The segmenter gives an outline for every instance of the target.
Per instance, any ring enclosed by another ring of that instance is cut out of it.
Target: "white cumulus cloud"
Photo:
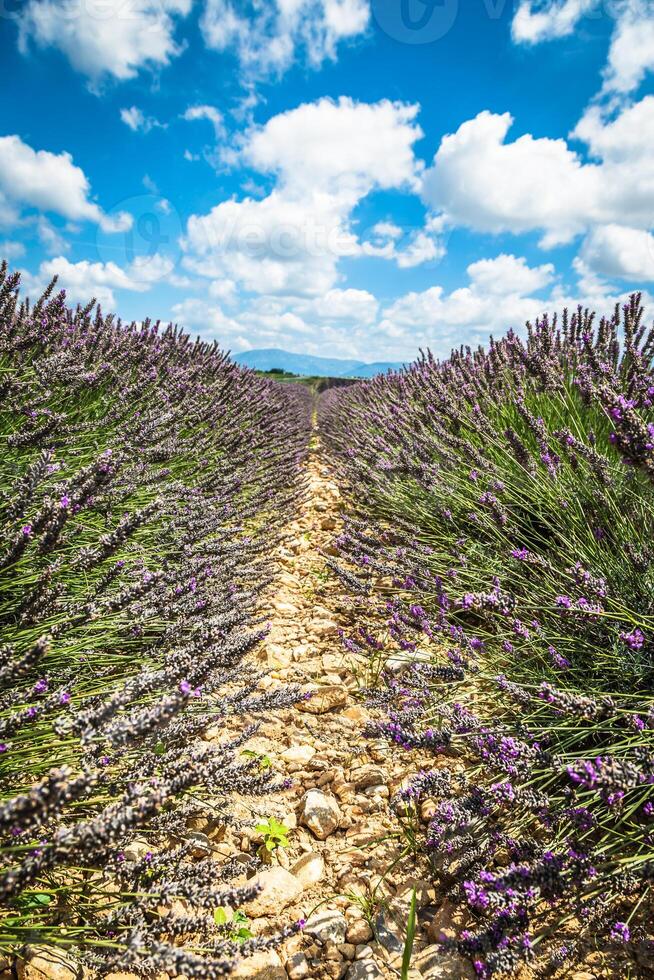
[[[385,357],[396,359],[407,356],[419,346],[428,347],[439,357],[447,357],[451,349],[462,344],[473,347],[487,343],[489,335],[503,336],[509,328],[523,332],[526,321],[533,321],[545,312],[556,313],[566,307],[573,310],[579,304],[601,313],[611,313],[615,305],[626,301],[629,293],[612,290],[599,276],[592,273],[581,259],[575,260],[574,267],[578,277],[576,288],[569,290],[556,282],[552,264],[530,267],[523,257],[502,254],[494,258],[481,260],[468,266],[469,285],[448,292],[439,285],[405,294],[386,307],[374,333],[375,350],[383,351]],[[652,300],[646,295],[645,303]]]
[[[67,57],[73,67],[96,82],[106,75],[122,81],[135,77],[140,69],[166,66],[182,50],[174,37],[177,19],[186,15],[190,11],[191,0],[86,0],[29,0],[19,20],[19,44],[25,52],[31,42],[40,47],[56,47]]]
[[[512,36],[515,43],[535,44],[565,37],[572,34],[584,17],[592,18],[611,17],[614,21],[600,96],[623,97],[635,91],[648,73],[654,69],[654,9],[650,0],[612,0],[608,3],[592,0],[521,0],[512,21]]]
[[[493,259],[483,259],[469,265],[467,270],[471,280],[477,290],[492,295],[529,295],[551,284],[555,275],[555,266],[549,263],[534,267],[528,266],[525,258],[503,253]]]
[[[322,296],[317,298],[306,309],[307,314],[326,322],[337,321],[347,321],[360,324],[371,324],[375,321],[379,307],[378,300],[368,291],[354,288],[340,289],[336,288],[330,290]]]
[[[654,8],[649,0],[623,0],[616,4],[618,15],[604,74],[603,93],[614,93],[625,96],[637,89],[647,74],[654,69]]]
[[[608,121],[599,106],[592,106],[587,109],[571,134],[571,137],[586,143],[593,157],[615,165],[623,164],[641,163],[651,153],[651,142],[654,135],[654,96],[645,96],[641,101],[623,109],[618,115]]]
[[[339,259],[372,253],[358,239],[351,216],[358,203],[375,189],[417,190],[422,167],[413,154],[413,144],[423,134],[415,122],[417,107],[385,101],[370,105],[342,97],[336,102],[326,98],[273,117],[264,126],[251,129],[243,138],[239,151],[240,159],[259,172],[274,174],[277,184],[266,197],[223,201],[206,214],[189,217],[184,243],[186,268],[215,279],[223,276],[256,293],[318,296],[336,286]],[[405,264],[415,264],[434,256],[435,248],[428,240],[428,229],[410,247]],[[400,255],[393,245],[387,257]]]
[[[260,171],[277,173],[284,184],[300,191],[305,187],[316,188],[341,195],[350,194],[359,197],[376,185],[380,188],[417,186],[418,163],[413,152],[413,144],[423,135],[415,120],[420,106],[382,100],[373,104],[359,102],[342,96],[337,102],[327,97],[274,116],[263,126],[253,130],[249,135],[242,156],[251,166]]]
[[[581,258],[588,268],[597,274],[628,281],[634,285],[641,283],[654,281],[654,236],[648,231],[612,224],[595,228],[586,239],[580,254]]]
[[[74,263],[62,256],[41,263],[36,276],[27,278],[26,283],[31,293],[41,292],[54,276],[58,277],[58,287],[66,290],[67,298],[69,302],[87,304],[93,296],[103,307],[116,308],[114,288],[143,291],[143,286],[134,283],[126,272],[113,262],[104,263],[85,260]]]
[[[324,61],[335,59],[340,42],[365,34],[370,20],[370,0],[269,0],[265,3],[255,0],[207,0],[201,24],[206,46],[221,51],[233,51],[238,59],[246,82],[269,76],[280,76],[300,58],[313,67],[319,67]]]
[[[223,117],[220,111],[215,107],[210,105],[203,104],[199,105],[189,106],[185,111],[183,115],[184,120],[189,121],[208,120],[212,125],[217,138],[224,134],[224,130]]]
[[[521,0],[512,23],[512,35],[515,42],[534,44],[544,41],[560,38],[572,34],[581,18],[595,10],[599,4],[599,0],[557,0],[535,3],[531,0]]]
[[[440,286],[433,286],[421,292],[411,292],[401,297],[384,310],[380,330],[397,341],[412,337],[416,346],[427,343],[442,354],[461,340],[470,343],[480,343],[492,332],[504,332],[508,326],[521,326],[526,320],[537,316],[545,302],[530,295],[552,282],[555,273],[551,264],[530,268],[524,258],[502,254],[493,259],[484,259],[468,266],[469,285],[447,292]]]
[[[71,220],[81,220],[93,222],[107,232],[125,230],[131,226],[131,216],[122,213],[114,217],[107,216],[98,205],[90,199],[90,184],[82,169],[75,165],[70,154],[66,152],[57,154],[44,150],[35,150],[16,135],[0,137],[0,212],[3,198],[17,213],[20,208],[32,207],[44,212],[53,212]]]
[[[145,115],[139,107],[135,106],[119,110],[121,119],[132,131],[136,132],[141,131],[146,133],[155,128],[165,128],[165,125],[158,121],[155,117]]]
[[[485,111],[460,126],[456,133],[444,137],[424,180],[424,197],[433,208],[442,210],[449,221],[479,231],[495,233],[541,231],[543,247],[564,243],[598,225],[618,223],[633,227],[648,227],[654,214],[654,158],[649,150],[654,132],[654,96],[626,109],[611,122],[605,122],[598,109],[591,109],[581,120],[572,136],[587,143],[597,161],[587,162],[562,139],[538,138],[528,133],[512,141],[507,138],[514,119],[507,113],[500,115]]]
[[[28,290],[32,295],[39,294],[55,275],[58,279],[57,286],[66,290],[69,302],[86,304],[94,297],[105,309],[116,310],[115,288],[135,292],[147,292],[158,282],[165,278],[174,285],[174,261],[157,253],[151,256],[137,256],[125,269],[112,262],[94,262],[86,260],[72,262],[62,255],[41,263],[35,276],[24,272],[23,277]]]

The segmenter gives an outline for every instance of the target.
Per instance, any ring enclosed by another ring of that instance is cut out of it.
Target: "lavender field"
[[[18,302],[16,283],[3,266],[0,282],[3,494],[1,704],[2,945],[10,951],[29,939],[87,951],[86,962],[104,972],[110,967],[210,977],[223,975],[239,944],[214,920],[214,908],[243,902],[253,890],[230,884],[241,868],[233,862],[192,861],[193,839],[184,839],[190,816],[203,812],[203,799],[227,813],[232,794],[267,794],[281,788],[270,773],[239,753],[252,716],[296,700],[296,692],[257,693],[258,674],[243,668],[243,657],[262,639],[266,627],[257,614],[257,598],[274,573],[269,556],[301,491],[299,472],[308,445],[309,397],[301,387],[275,386],[235,367],[215,348],[150,324],[130,329],[88,309],[69,310],[62,295],[48,294],[32,307]],[[172,842],[163,854],[127,846],[143,826]],[[226,728],[242,718],[235,737],[215,744],[202,741],[199,734],[218,721]],[[155,915],[162,904],[183,902],[184,916]],[[181,948],[174,937],[193,935]]]
[[[443,947],[470,957],[479,977],[510,973],[525,962],[537,962],[539,974],[566,970],[598,949],[611,977],[652,975],[651,897],[654,805],[653,589],[654,465],[654,330],[648,328],[637,295],[629,305],[601,321],[582,309],[530,325],[526,342],[511,333],[484,351],[459,350],[444,364],[427,354],[408,371],[324,396],[322,427],[340,477],[356,502],[351,521],[338,539],[343,580],[359,594],[377,593],[386,618],[384,631],[355,631],[344,642],[407,661],[400,673],[383,671],[381,688],[372,695],[381,717],[370,729],[406,749],[423,749],[432,759],[396,795],[393,805],[413,848],[426,854],[448,900],[459,908],[463,929],[443,937]],[[425,641],[437,641],[438,657],[422,656]]]
[[[270,381],[234,364],[216,347],[159,324],[125,325],[91,306],[71,308],[53,285],[34,305],[21,299],[18,279],[3,265],[0,277],[1,480],[0,649],[0,946],[4,978],[98,976],[331,978],[392,977],[644,977],[654,975],[651,886],[654,875],[654,338],[638,296],[603,320],[581,309],[546,317],[477,351],[462,348],[441,362],[428,353],[407,369],[315,394],[309,385]]]

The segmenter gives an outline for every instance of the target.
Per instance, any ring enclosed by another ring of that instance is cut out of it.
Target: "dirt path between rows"
[[[370,664],[356,661],[342,645],[338,630],[352,627],[353,614],[337,578],[326,568],[325,555],[340,525],[340,498],[316,438],[307,464],[309,492],[279,557],[281,571],[270,598],[271,631],[258,656],[270,671],[262,686],[299,684],[311,697],[265,721],[248,748],[262,754],[278,772],[294,781],[284,800],[271,805],[269,798],[252,817],[275,817],[291,828],[288,847],[276,850],[272,865],[258,874],[263,893],[246,908],[255,934],[270,932],[274,926],[305,918],[307,926],[278,950],[262,953],[243,963],[236,975],[261,980],[319,980],[344,977],[348,980],[399,976],[412,891],[417,885],[417,900],[430,924],[417,935],[409,978],[464,978],[470,976],[469,965],[457,957],[446,957],[434,943],[445,921],[428,882],[417,879],[414,858],[403,855],[404,842],[397,837],[397,824],[389,809],[389,800],[407,774],[417,769],[413,753],[395,752],[362,734],[368,716],[360,691]],[[259,847],[259,838],[245,834],[239,846],[250,854]]]

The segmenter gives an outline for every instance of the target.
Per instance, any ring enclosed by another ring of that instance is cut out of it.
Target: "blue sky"
[[[0,253],[22,272],[25,289],[36,294],[55,272],[74,303],[93,297],[125,318],[172,320],[235,351],[263,347],[372,360],[413,358],[421,345],[445,356],[453,344],[476,344],[545,311],[583,301],[603,312],[635,288],[646,292],[654,276],[654,94],[654,6],[647,0],[237,0],[1,0],[0,46],[4,80],[0,114]]]

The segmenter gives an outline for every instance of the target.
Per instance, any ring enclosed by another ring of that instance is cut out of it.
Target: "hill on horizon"
[[[399,370],[403,365],[399,362],[379,362],[367,363],[359,360],[323,357],[293,353],[281,349],[272,348],[247,351],[231,355],[233,360],[240,365],[262,371],[277,369],[302,376],[370,378],[388,370]]]

